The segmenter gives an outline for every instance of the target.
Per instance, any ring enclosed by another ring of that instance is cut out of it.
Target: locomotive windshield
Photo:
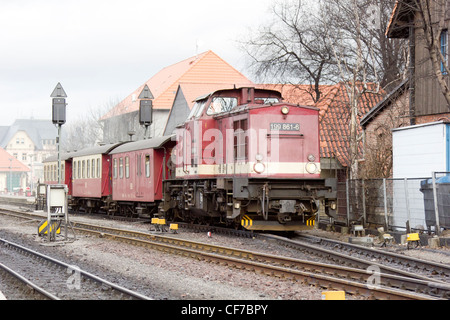
[[[193,107],[188,117],[188,119],[191,119],[199,117],[202,113],[205,106],[207,100],[200,100],[202,101],[197,101]]]
[[[255,98],[255,103],[266,105],[279,103],[281,101],[277,98],[271,97],[265,98],[267,97],[259,97]]]
[[[207,115],[212,115],[225,112],[228,112],[238,105],[238,99],[234,97],[214,97],[207,111]]]

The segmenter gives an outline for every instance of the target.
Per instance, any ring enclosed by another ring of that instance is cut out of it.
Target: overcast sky
[[[68,95],[67,120],[78,118],[81,113],[124,98],[160,70],[167,66],[208,50],[212,50],[225,60],[247,76],[252,77],[244,68],[245,54],[237,48],[236,41],[250,29],[255,29],[270,17],[268,9],[273,0],[167,0],[161,1],[142,0],[0,0],[0,106],[1,110],[0,125],[10,125],[18,118],[51,119],[51,93],[59,81]]]

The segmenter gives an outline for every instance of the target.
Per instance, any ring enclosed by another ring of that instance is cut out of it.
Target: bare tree
[[[267,25],[263,25],[257,33],[241,43],[242,47],[251,58],[251,67],[261,79],[275,79],[283,83],[300,84],[309,84],[310,86],[307,91],[315,102],[320,100],[322,93],[320,89],[320,84],[337,81],[334,70],[336,65],[327,35],[330,31],[327,24],[323,24],[321,20],[315,18],[318,9],[316,1],[277,1],[272,8],[274,19]]]

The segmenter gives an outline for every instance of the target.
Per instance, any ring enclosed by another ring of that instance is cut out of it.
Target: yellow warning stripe
[[[48,230],[47,226],[48,222],[46,219],[39,227],[38,230],[39,234],[43,233],[46,234],[47,234]],[[52,229],[56,228],[57,223],[55,222],[51,224],[50,228],[50,232],[52,232]],[[57,229],[56,232],[58,234],[60,234],[60,228],[59,224]]]
[[[241,221],[241,225],[245,228],[250,228],[252,226],[253,222],[251,218],[246,215],[244,216],[243,217]]]
[[[307,226],[314,226],[315,224],[315,218],[311,218],[307,220],[306,223]]]

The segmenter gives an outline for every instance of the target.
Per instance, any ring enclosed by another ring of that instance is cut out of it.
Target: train
[[[216,91],[196,99],[187,120],[176,128],[173,135],[135,141],[128,141],[102,145],[61,155],[61,182],[68,185],[70,199],[69,204],[75,210],[82,209],[88,212],[103,211],[112,215],[139,216],[164,218],[168,221],[181,221],[215,225],[259,231],[292,231],[313,229],[319,211],[335,218],[337,207],[337,179],[323,179],[320,175],[319,108],[285,103],[279,91],[249,87],[235,88]],[[44,179],[46,184],[57,184],[58,159],[54,156],[44,160]]]

